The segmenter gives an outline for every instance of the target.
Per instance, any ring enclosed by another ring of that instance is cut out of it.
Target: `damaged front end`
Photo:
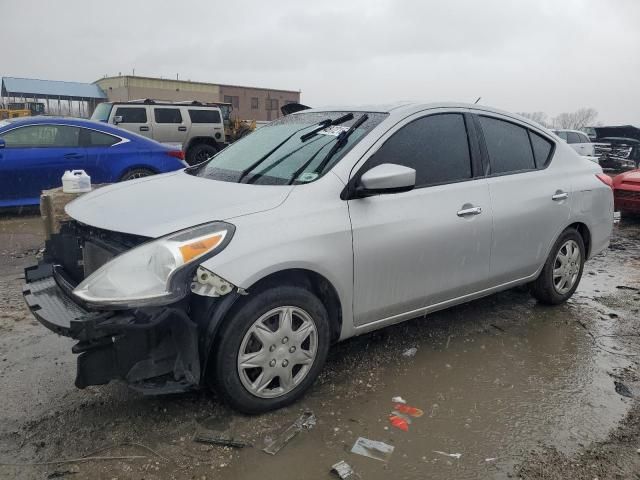
[[[228,305],[240,294],[234,286],[191,261],[182,266],[172,282],[182,282],[183,286],[177,287],[155,305],[146,298],[141,301],[117,299],[110,303],[110,299],[83,299],[78,293],[78,286],[106,274],[104,270],[118,256],[144,250],[138,247],[150,245],[158,240],[103,230],[70,221],[47,241],[44,257],[40,264],[25,270],[24,298],[33,315],[46,327],[57,333],[78,340],[71,350],[78,355],[76,386],[80,388],[108,383],[112,379],[123,379],[133,388],[146,394],[158,394],[182,392],[198,388],[201,384],[206,357],[199,352],[207,352],[215,329],[212,320],[221,316],[212,314],[221,304]],[[104,290],[88,288],[89,294],[98,295]],[[109,280],[119,279],[117,270]],[[133,273],[127,280],[132,282],[136,280]],[[192,290],[196,295],[187,295]],[[191,260],[200,258],[196,254]]]

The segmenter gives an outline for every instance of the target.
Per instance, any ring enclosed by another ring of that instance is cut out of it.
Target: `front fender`
[[[283,205],[269,211],[235,218],[227,220],[236,226],[234,237],[224,251],[202,263],[204,267],[236,286],[246,290],[250,295],[252,286],[265,277],[284,270],[299,269],[312,271],[326,278],[334,287],[342,304],[343,333],[352,323],[353,260],[352,235],[347,203],[339,199],[339,193],[343,185],[329,178],[328,182],[295,187]],[[325,191],[328,183],[330,192]]]

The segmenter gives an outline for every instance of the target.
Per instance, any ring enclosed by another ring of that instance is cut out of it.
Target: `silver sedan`
[[[210,385],[236,409],[253,414],[281,407],[298,399],[318,377],[331,343],[517,286],[527,285],[540,303],[557,304],[566,301],[578,287],[585,261],[607,248],[612,227],[613,196],[609,181],[598,165],[583,159],[549,130],[518,116],[478,105],[446,104],[405,104],[381,107],[313,109],[286,116],[254,132],[203,163],[180,171],[102,188],[71,203],[66,209],[71,219],[51,241],[42,264],[26,271],[25,297],[35,316],[49,328],[80,340],[73,350],[79,353],[77,386],[82,387],[120,378],[146,393],[174,392]]]

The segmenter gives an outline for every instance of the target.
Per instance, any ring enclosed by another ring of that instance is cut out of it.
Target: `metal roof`
[[[107,99],[106,94],[95,84],[75,82],[56,81],[7,77],[2,77],[1,91],[3,96],[20,96],[40,98],[47,98],[71,100],[90,99]]]

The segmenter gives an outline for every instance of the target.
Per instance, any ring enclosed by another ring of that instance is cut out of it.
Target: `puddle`
[[[640,286],[636,257],[623,264],[602,256],[588,264],[576,299],[560,307],[539,306],[525,293],[507,292],[388,329],[369,338],[361,337],[339,346],[329,362],[330,378],[304,401],[304,407],[315,411],[319,423],[313,431],[302,434],[275,457],[268,457],[257,450],[243,449],[225,473],[232,479],[266,478],[301,479],[331,478],[330,465],[345,459],[364,479],[483,478],[506,478],[525,453],[541,444],[553,446],[568,454],[605,436],[626,414],[629,405],[615,393],[610,372],[628,364],[626,358],[599,349],[580,323],[599,336],[615,330],[615,323],[606,315],[613,310],[597,296],[620,296],[619,284]],[[393,408],[392,397],[400,395],[411,405],[423,409],[426,414],[413,420],[407,433],[390,427],[387,417]],[[391,444],[396,449],[386,464],[348,453],[359,436]],[[414,357],[404,358],[401,353],[414,345],[418,350]],[[587,275],[587,270],[607,268],[607,274]],[[435,452],[462,453],[459,460]],[[334,395],[327,399],[328,389]]]
[[[498,331],[467,335],[461,332],[450,338],[448,348],[439,340],[423,338],[429,327],[419,326],[416,333],[417,354],[411,360],[402,357],[386,368],[381,386],[359,398],[342,400],[334,398],[328,406],[318,397],[304,403],[317,414],[318,424],[315,430],[301,436],[274,458],[267,458],[259,450],[242,452],[232,468],[230,478],[255,478],[260,474],[267,478],[324,478],[331,464],[345,458],[365,478],[423,478],[427,473],[433,478],[481,478],[487,470],[495,477],[501,469],[505,472],[528,450],[542,441],[568,451],[603,435],[626,414],[626,405],[618,399],[607,372],[617,364],[615,360],[594,351],[594,347],[580,326],[570,320],[581,311],[567,306],[552,310],[539,308],[530,309],[524,322],[506,328],[505,334]],[[394,454],[386,466],[346,453],[359,436],[380,440],[395,446]],[[408,433],[389,427],[387,417],[392,409],[391,397],[401,395],[409,404],[425,410],[424,416],[413,420]],[[489,315],[492,307],[484,302],[475,302],[484,304],[465,308],[467,315]],[[462,453],[460,460],[435,454],[433,450]],[[460,312],[446,312],[438,315],[440,322]],[[497,458],[496,462],[485,462],[485,458]]]

